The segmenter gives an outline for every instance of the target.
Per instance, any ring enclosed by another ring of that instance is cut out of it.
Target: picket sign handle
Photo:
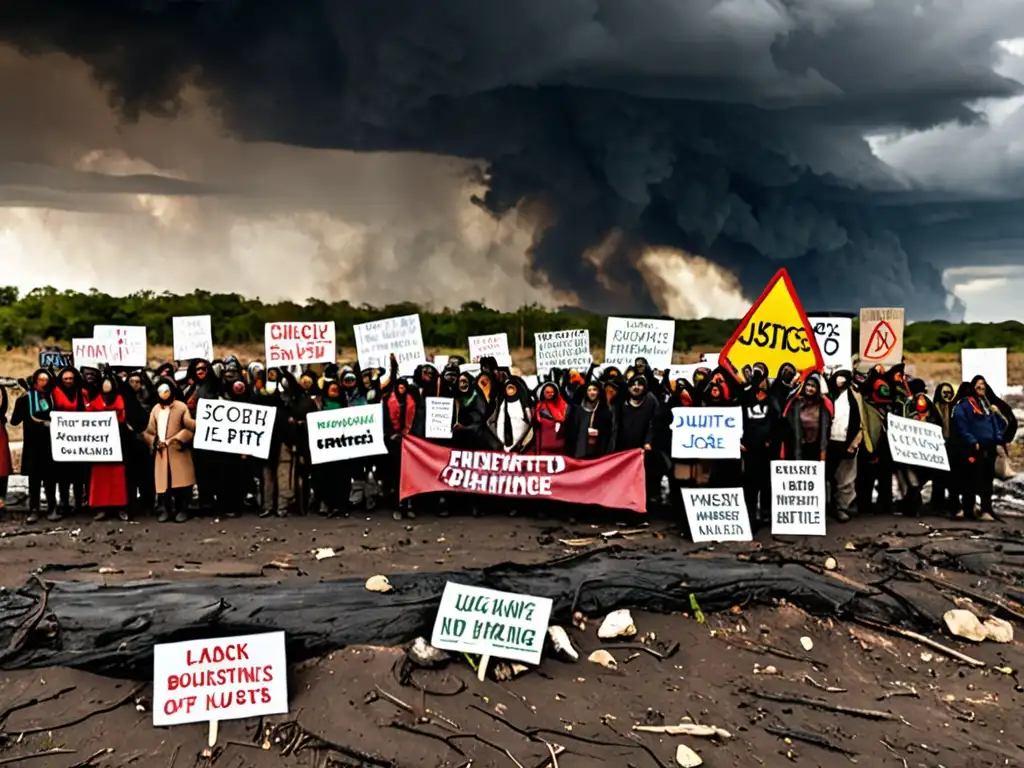
[[[208,746],[211,750],[215,746],[218,738],[219,724],[218,720],[209,720],[208,742]]]
[[[485,680],[487,668],[489,664],[491,657],[489,654],[482,655],[478,666],[477,675],[478,680],[482,682]]]

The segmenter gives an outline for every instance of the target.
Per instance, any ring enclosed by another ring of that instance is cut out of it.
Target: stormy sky
[[[779,265],[787,265],[809,310],[905,305],[911,318],[1021,316],[1016,297],[1024,286],[1024,98],[1024,3],[1014,0],[511,0],[502,3],[310,0],[276,3],[246,0],[4,0],[0,19],[0,261],[19,286],[232,290],[268,298],[314,296],[378,303],[408,299],[445,306],[478,299],[502,309],[533,301],[611,311],[736,316]]]

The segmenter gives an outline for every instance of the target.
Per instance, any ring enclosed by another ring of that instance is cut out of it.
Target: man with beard
[[[826,474],[832,511],[838,522],[848,522],[856,501],[857,451],[863,439],[861,424],[861,414],[859,401],[851,386],[852,373],[848,370],[837,370],[829,378],[829,388],[832,399],[834,415],[829,434],[828,451],[826,459]]]

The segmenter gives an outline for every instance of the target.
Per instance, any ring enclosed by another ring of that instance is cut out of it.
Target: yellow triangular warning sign
[[[727,360],[740,378],[744,378],[744,368],[760,361],[768,366],[770,375],[774,376],[783,363],[790,362],[799,371],[823,368],[823,360],[814,333],[786,269],[780,269],[748,312],[722,351],[720,359]]]

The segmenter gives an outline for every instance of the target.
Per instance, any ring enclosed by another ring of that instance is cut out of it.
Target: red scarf
[[[403,404],[400,398],[403,397],[395,393],[390,393],[387,404],[388,412],[392,427],[394,431],[403,434],[409,434],[413,424],[416,406],[414,400],[408,392],[404,395],[404,418],[404,426],[402,422],[402,416]]]

